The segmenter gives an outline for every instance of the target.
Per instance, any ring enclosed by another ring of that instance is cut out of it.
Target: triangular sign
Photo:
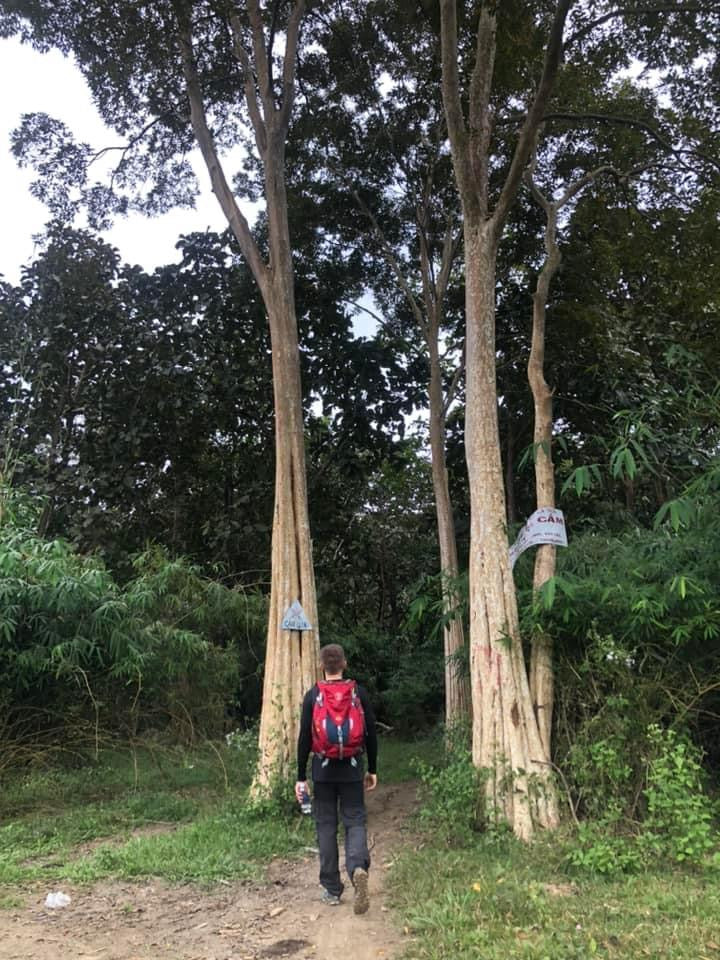
[[[282,630],[307,631],[313,629],[306,616],[300,603],[297,599],[290,606],[285,613],[281,625]]]

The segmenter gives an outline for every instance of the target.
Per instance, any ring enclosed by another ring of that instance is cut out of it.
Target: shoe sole
[[[354,882],[355,890],[353,909],[355,914],[359,915],[367,912],[369,907],[368,878],[367,872],[361,869],[356,870],[353,878]]]

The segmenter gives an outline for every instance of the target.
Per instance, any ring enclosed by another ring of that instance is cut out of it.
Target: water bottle
[[[306,789],[303,789],[301,797],[300,806],[302,814],[307,815],[311,814],[312,810],[312,806],[311,799]]]

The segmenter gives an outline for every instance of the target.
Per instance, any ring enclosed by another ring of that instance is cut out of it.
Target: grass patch
[[[395,783],[418,779],[417,764],[419,760],[431,764],[439,763],[443,755],[444,743],[441,733],[437,733],[426,738],[413,741],[406,741],[380,736],[379,743],[378,769],[379,781],[387,783]]]
[[[413,939],[406,955],[417,960],[476,960],[506,960],[509,956],[526,960],[585,960],[593,957],[692,960],[720,955],[717,918],[720,914],[720,887],[714,875],[672,869],[612,879],[580,877],[567,871],[562,844],[540,841],[527,847],[510,836],[488,837],[461,851],[432,845],[404,852],[395,863],[390,875],[391,893]]]
[[[136,751],[107,751],[78,768],[38,770],[7,778],[0,792],[0,909],[11,887],[40,881],[88,883],[109,876],[125,879],[154,875],[173,882],[209,882],[257,877],[272,858],[294,855],[315,842],[313,823],[300,815],[291,792],[264,812],[253,810],[246,800],[251,774],[252,750],[222,747],[191,750],[147,747]],[[435,741],[419,741],[409,744],[383,738],[380,749],[380,772],[383,782],[397,782],[414,777],[413,760],[435,754]]]
[[[222,806],[217,814],[204,816],[172,833],[133,838],[121,845],[106,845],[100,847],[91,855],[65,867],[65,876],[71,881],[90,882],[108,875],[130,878],[152,875],[162,877],[172,882],[195,882],[207,884],[223,879],[246,879],[260,875],[264,864],[276,857],[294,854],[312,838],[309,824],[297,817],[267,819],[250,816],[230,803]]]
[[[259,874],[267,860],[292,854],[311,841],[312,828],[296,811],[291,798],[262,815],[251,809],[245,798],[250,778],[248,758],[238,749],[159,750],[150,748],[132,753],[118,751],[101,754],[99,760],[75,770],[53,769],[28,773],[6,781],[0,794],[0,889],[40,881],[90,882],[106,876],[125,878],[153,875],[172,881],[209,883],[221,879],[241,879]]]

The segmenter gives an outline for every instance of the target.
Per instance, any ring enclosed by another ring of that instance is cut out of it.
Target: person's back
[[[339,645],[329,644],[319,651],[326,678],[307,691],[303,703],[298,748],[298,776],[295,790],[299,803],[308,786],[306,776],[307,760],[312,749],[313,806],[320,856],[320,882],[325,891],[323,900],[330,905],[338,905],[344,888],[340,878],[337,840],[338,806],[345,831],[346,868],[355,889],[354,909],[357,914],[366,912],[369,904],[368,887],[369,856],[367,838],[364,790],[373,790],[377,783],[377,739],[373,709],[365,690],[353,681],[342,677],[347,666],[343,650]],[[367,773],[363,773],[363,751],[367,756]]]

